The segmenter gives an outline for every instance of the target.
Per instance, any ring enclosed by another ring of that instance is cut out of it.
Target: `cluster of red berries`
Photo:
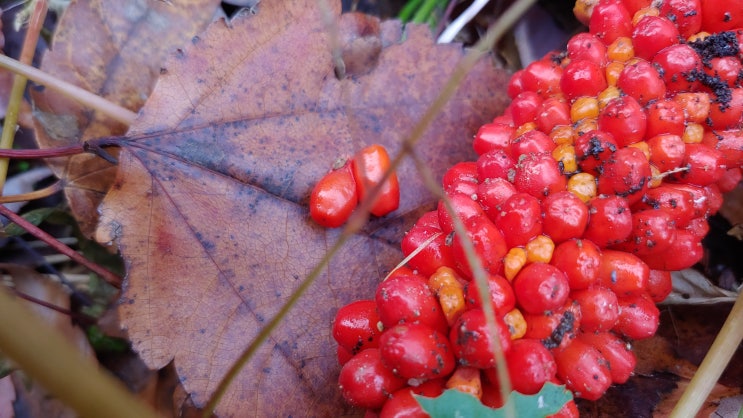
[[[329,228],[335,228],[344,224],[349,218],[358,204],[376,187],[380,187],[369,213],[377,216],[383,216],[397,209],[399,205],[400,195],[398,178],[394,172],[385,180],[384,176],[391,166],[389,155],[384,147],[376,143],[361,150],[350,159],[339,159],[331,170],[320,179],[311,192],[309,205],[311,218],[320,225]]]
[[[670,271],[688,268],[702,258],[701,240],[708,232],[707,218],[721,207],[722,195],[740,183],[743,147],[743,9],[741,1],[663,0],[603,0],[577,3],[576,14],[584,13],[590,32],[573,36],[564,53],[553,53],[514,74],[507,89],[512,102],[503,114],[481,128],[472,143],[479,159],[458,164],[443,175],[443,187],[454,210],[452,215],[443,204],[421,217],[403,239],[402,251],[410,259],[379,285],[374,299],[354,302],[340,309],[332,328],[342,366],[338,383],[347,402],[383,417],[424,415],[412,395],[436,396],[448,387],[470,392],[491,408],[502,405],[494,352],[499,346],[505,357],[512,389],[525,394],[536,394],[547,381],[565,385],[578,397],[595,401],[613,384],[627,381],[636,364],[629,342],[654,335],[660,316],[655,305],[671,292]],[[487,276],[490,300],[482,301],[452,216],[459,217]],[[489,333],[482,303],[490,303],[495,313],[496,335]],[[569,402],[556,416],[578,416],[574,402]]]

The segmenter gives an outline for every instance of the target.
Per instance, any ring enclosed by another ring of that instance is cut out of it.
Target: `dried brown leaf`
[[[142,106],[154,85],[165,57],[209,24],[219,0],[181,0],[172,2],[154,1],[130,1],[88,0],[71,2],[60,20],[53,41],[53,47],[45,55],[40,69],[61,79],[75,84],[134,111]],[[49,89],[41,89],[32,92],[37,141],[41,148],[69,145],[98,137],[124,134],[128,128],[112,119],[91,111]],[[92,234],[97,223],[97,207],[115,177],[115,168],[103,160],[86,154],[49,161],[56,175],[65,180],[65,191],[73,213],[85,234]]]
[[[342,80],[336,79],[326,23],[315,1],[300,0],[292,2],[261,2],[257,15],[240,18],[229,26],[219,21],[172,58],[127,138],[121,141],[119,175],[103,204],[99,238],[116,240],[129,268],[119,313],[135,348],[150,368],[161,368],[173,360],[182,383],[197,408],[204,405],[232,363],[316,265],[338,237],[339,231],[321,229],[309,219],[306,205],[310,189],[338,156],[349,155],[366,144],[381,143],[394,155],[463,55],[461,46],[434,44],[427,28],[415,25],[403,30],[398,22],[379,24],[379,55],[368,60]],[[341,416],[359,412],[345,407],[336,388],[338,368],[329,328],[336,309],[352,300],[371,297],[378,280],[401,259],[398,243],[411,218],[435,205],[410,160],[397,170],[403,192],[400,209],[389,217],[375,220],[345,245],[304,297],[237,378],[217,409],[222,416]],[[471,158],[471,138],[476,128],[503,109],[506,75],[481,61],[414,149],[439,177],[453,163]]]

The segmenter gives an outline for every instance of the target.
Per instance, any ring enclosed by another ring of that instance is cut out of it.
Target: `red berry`
[[[527,90],[521,93],[513,99],[508,108],[513,119],[515,127],[535,120],[543,100],[536,92]]]
[[[662,49],[679,42],[679,31],[672,21],[665,17],[661,16],[651,16],[650,15],[642,18],[636,25],[633,30],[632,39],[635,55],[646,60],[650,60]]]
[[[399,205],[400,197],[400,191],[397,177],[394,172],[382,183],[385,173],[391,168],[389,156],[386,150],[383,146],[375,144],[367,147],[356,154],[352,163],[354,177],[356,181],[359,199],[360,201],[365,199],[372,189],[378,185],[382,184],[381,188],[375,199],[370,211],[374,216],[383,216],[397,209]]]
[[[413,395],[420,395],[428,397],[437,397],[444,391],[444,383],[443,379],[433,379],[414,387],[410,386],[400,389],[392,394],[389,400],[387,400],[379,413],[379,418],[427,418],[430,416],[423,411],[416,399]]]
[[[629,338],[636,340],[648,338],[654,335],[658,327],[660,314],[658,309],[650,297],[645,293],[638,294],[619,298],[620,314],[614,330],[615,331]]]
[[[487,281],[490,298],[491,303],[496,314],[502,316],[515,308],[516,300],[512,286],[504,277],[496,275],[489,275]],[[482,308],[482,304],[478,288],[475,281],[470,281],[465,286],[465,303],[468,308]]]
[[[455,359],[447,337],[443,334],[425,325],[416,323],[397,325],[385,331],[380,338],[379,347],[383,363],[398,376],[407,379],[428,380],[446,376],[452,372],[455,366]]]
[[[667,91],[672,93],[696,90],[698,83],[692,75],[701,72],[703,69],[702,61],[694,50],[687,44],[674,44],[659,51],[652,60],[654,65],[658,66],[662,77],[665,83]]]
[[[647,142],[650,152],[650,161],[659,171],[664,172],[676,169],[680,166],[684,159],[686,151],[686,145],[680,136],[673,134],[661,134],[649,138]]]
[[[619,149],[619,145],[612,135],[602,130],[591,130],[578,137],[575,141],[574,146],[577,160],[582,171],[584,171],[597,176],[604,162],[610,159],[614,152]]]
[[[589,23],[589,31],[603,41],[605,45],[610,45],[617,37],[629,37],[632,31],[631,16],[620,0],[601,0],[594,6]]]
[[[498,178],[507,179],[514,174],[516,162],[506,152],[501,149],[494,149],[482,154],[478,159],[476,164],[477,176],[480,183],[488,179],[493,179]]]
[[[664,134],[672,134],[680,137],[684,133],[685,125],[685,120],[683,107],[679,102],[669,99],[662,99],[650,104],[647,108],[647,121],[646,138],[651,138],[657,135]]]
[[[724,174],[727,167],[724,163],[724,155],[719,151],[701,144],[687,144],[685,147],[685,154],[681,166],[687,168],[687,170],[673,175],[672,180],[692,184],[699,186],[704,186],[712,184],[718,181]]]
[[[550,137],[544,133],[538,130],[530,130],[512,140],[511,147],[511,151],[514,158],[522,159],[524,155],[550,153],[554,149],[556,145]]]
[[[531,63],[525,68],[521,78],[524,88],[529,91],[536,92],[545,99],[560,91],[559,85],[562,72],[562,67],[547,59],[542,59]]]
[[[641,199],[648,187],[651,173],[649,162],[643,152],[637,148],[631,147],[625,147],[616,151],[610,160],[605,162],[603,166],[603,171],[598,181],[598,191],[600,194],[615,195],[626,197],[630,204]]]
[[[591,241],[586,239],[572,239],[559,244],[554,250],[552,259],[550,263],[565,273],[569,283],[570,288],[575,290],[584,289],[595,283],[598,279],[598,275],[600,263],[600,250],[598,246]]]
[[[542,232],[541,213],[541,206],[539,200],[535,197],[526,193],[517,193],[512,196],[502,205],[502,209],[495,220],[495,225],[502,231],[505,242],[508,248],[525,245],[528,241]]]
[[[601,397],[612,383],[611,373],[608,367],[608,363],[604,356],[594,347],[579,340],[573,340],[568,346],[562,349],[555,350],[554,354],[557,365],[557,375],[576,396],[582,398],[595,401]]]
[[[544,313],[542,312],[557,309],[565,303],[568,297],[569,291],[569,285],[567,277],[563,272],[553,265],[542,263],[533,263],[524,267],[516,276],[513,283],[514,292],[518,305],[522,307],[524,311],[533,314]]]
[[[339,382],[341,394],[348,403],[354,406],[364,408],[380,408],[391,394],[405,385],[405,381],[393,374],[391,370],[385,367],[382,362],[380,351],[374,347],[363,351],[356,355],[343,365],[339,377]]]
[[[571,60],[565,68],[560,82],[560,86],[564,94],[571,100],[583,96],[595,96],[607,87],[607,83],[605,73],[600,64],[593,61],[585,60]]]
[[[538,339],[522,339],[514,340],[509,351],[506,356],[506,361],[513,389],[523,394],[534,394],[538,392],[546,382],[551,381],[556,377],[557,366],[553,356]]]
[[[484,270],[492,274],[498,274],[502,265],[502,258],[506,255],[508,248],[503,235],[493,222],[484,216],[469,218],[465,223],[465,229],[468,237],[474,246],[475,253],[478,257]],[[472,269],[467,259],[463,246],[462,241],[458,234],[455,234],[452,246],[452,253],[454,257],[455,264],[458,269],[464,276],[469,278],[473,277]]]
[[[515,186],[504,178],[487,178],[479,184],[478,191],[478,200],[483,209],[491,220],[495,220],[502,209],[502,205],[512,196],[517,193]]]
[[[572,123],[570,115],[570,106],[563,99],[553,98],[548,98],[542,103],[542,107],[536,118],[537,130],[548,133],[552,131],[555,126],[564,125],[569,125]]]
[[[593,286],[586,289],[571,292],[570,297],[576,301],[580,307],[581,313],[581,330],[586,332],[607,331],[613,328],[617,321],[619,314],[619,307],[617,298],[614,292],[607,288],[602,286]]]
[[[740,12],[743,10],[743,0],[705,0],[700,2],[701,6],[702,24],[701,29],[711,33],[720,32],[737,28],[743,26],[743,13]]]
[[[659,270],[651,269],[649,275],[647,285],[647,290],[649,295],[654,302],[659,303],[665,300],[667,296],[671,293],[673,287],[671,273],[670,271]]]
[[[444,173],[442,180],[442,186],[447,195],[451,196],[455,194],[463,194],[471,196],[477,192],[478,179],[477,168],[477,164],[474,162],[461,162],[456,164]]]
[[[573,36],[567,43],[567,57],[572,61],[585,60],[593,62],[604,68],[607,59],[606,54],[606,47],[600,39],[591,33],[580,33]]]
[[[626,382],[632,374],[636,365],[636,359],[628,343],[625,342],[612,333],[608,332],[600,332],[596,333],[581,333],[578,337],[579,340],[593,347],[599,351],[609,363],[609,369],[613,383],[621,384]]]
[[[358,199],[357,186],[349,163],[345,163],[339,168],[333,170],[325,175],[321,179],[314,187],[311,193],[309,206],[312,219],[320,225],[329,228],[334,228],[343,225],[348,219],[358,203]]]
[[[567,346],[575,337],[580,326],[581,316],[579,305],[572,301],[570,301],[565,305],[556,310],[537,314],[530,314],[526,313],[524,316],[527,324],[527,330],[523,338],[531,338],[540,340],[548,349]]]
[[[694,196],[689,190],[685,190],[683,185],[672,185],[664,184],[656,188],[649,189],[641,200],[633,205],[633,210],[638,211],[649,209],[661,209],[669,213],[675,222],[677,227],[684,227],[690,222],[692,218],[699,216],[695,212],[694,204],[693,200]]]
[[[676,271],[691,267],[702,259],[704,252],[701,242],[702,237],[690,231],[684,230],[677,230],[675,239],[669,248],[662,252],[649,256],[642,257],[646,264],[653,269]]]
[[[709,115],[709,122],[711,122],[711,128],[718,130],[732,129],[741,128],[743,123],[743,88],[732,88],[734,89],[723,88],[720,94],[714,95],[711,99],[711,105]]]
[[[340,308],[336,314],[332,329],[332,334],[337,343],[352,354],[356,354],[367,348],[374,348],[378,347],[381,332],[378,327],[379,317],[376,307],[376,303],[372,300],[360,300],[351,303]]]
[[[610,289],[619,297],[624,297],[629,295],[641,293],[645,291],[650,269],[647,264],[635,255],[622,251],[603,249],[601,256],[601,261],[599,269],[599,282],[604,286]]]
[[[509,351],[511,344],[510,334],[508,327],[500,316],[496,315],[495,320],[497,335],[493,335],[489,331],[484,312],[480,309],[471,309],[464,312],[451,327],[449,338],[456,357],[460,365],[482,368],[495,367],[495,360],[494,353],[496,341],[498,341],[501,350],[505,353]]]
[[[422,216],[410,231],[405,234],[401,243],[401,249],[404,255],[407,256],[420,249],[420,251],[408,261],[408,265],[420,272],[423,276],[427,277],[434,273],[440,266],[450,266],[454,265],[454,261],[450,245],[446,245],[447,237],[438,226],[438,211],[432,211]],[[434,240],[421,249],[420,248],[435,234],[439,234]]]
[[[617,142],[622,147],[642,140],[645,136],[647,121],[647,116],[636,99],[630,96],[621,96],[610,101],[599,114],[598,123],[599,129],[611,135]],[[649,91],[640,87],[640,91]]]
[[[380,319],[385,328],[390,328],[398,324],[418,322],[427,325],[436,330],[443,332],[447,329],[448,323],[435,296],[428,286],[426,278],[419,275],[409,274],[400,274],[396,272],[377,287],[375,300],[377,305]]]
[[[483,209],[475,199],[477,195],[454,194],[448,198],[453,208],[456,217],[462,221],[463,223],[474,217],[485,216]],[[448,234],[454,230],[454,222],[446,207],[443,200],[438,203],[438,214],[439,224],[444,234]]]
[[[548,195],[542,202],[543,223],[543,233],[548,234],[556,244],[572,238],[578,238],[582,236],[588,223],[589,214],[587,205],[579,198],[572,193],[567,191],[563,191]]]
[[[509,125],[503,124],[489,123],[481,126],[478,131],[473,141],[473,148],[478,155],[481,155],[491,150],[498,149],[510,152],[509,144],[512,136],[515,131],[515,128]]]
[[[550,154],[529,154],[519,160],[517,165],[513,183],[519,191],[531,194],[539,199],[546,197],[550,194],[565,190],[567,181],[561,170],[558,162]]]
[[[638,59],[636,62],[626,65],[620,74],[616,85],[625,93],[636,100],[641,105],[645,105],[654,100],[662,99],[666,93],[666,87],[664,82],[657,70],[649,61]]]
[[[667,249],[674,242],[676,235],[676,228],[674,219],[670,213],[662,209],[656,210],[646,210],[633,213],[633,228],[632,232],[626,241],[618,245],[613,247],[636,255],[648,255],[657,254]]]
[[[632,218],[630,208],[627,199],[619,196],[611,195],[607,196],[601,196],[591,199],[588,203],[590,216],[584,237],[602,248],[622,242],[629,236],[632,230]]]
[[[660,7],[660,15],[666,17],[674,23],[683,38],[688,38],[701,30],[702,20],[701,0],[664,0]]]

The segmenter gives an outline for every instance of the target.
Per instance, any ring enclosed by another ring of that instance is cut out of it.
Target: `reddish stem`
[[[87,325],[91,325],[96,323],[96,319],[90,316],[72,311],[68,309],[60,307],[46,301],[19,291],[16,289],[12,289],[14,294],[20,298],[35,304],[71,317]]]
[[[62,147],[41,149],[0,149],[0,158],[6,158],[31,159],[36,159],[58,157],[80,154],[86,151],[85,150],[82,144],[71,145]]]
[[[111,285],[118,289],[121,288],[122,279],[118,275],[87,259],[46,232],[31,223],[2,205],[0,205],[0,214],[6,217],[28,232],[44,242],[60,253],[66,255],[98,275]]]

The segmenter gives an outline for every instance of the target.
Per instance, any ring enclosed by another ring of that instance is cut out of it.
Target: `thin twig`
[[[472,4],[445,29],[439,37],[437,41],[439,43],[450,43],[455,37],[470,21],[474,19],[479,12],[488,4],[489,0],[475,0]]]
[[[87,259],[83,256],[69,247],[61,243],[55,238],[46,232],[31,223],[2,205],[0,205],[0,214],[6,217],[11,221],[39,239],[43,241],[60,253],[66,255],[76,262],[84,266],[101,277],[104,280],[119,290],[122,281],[121,277],[99,265]]]
[[[73,145],[53,148],[35,149],[0,149],[0,158],[32,159],[37,159],[50,158],[74,155],[83,153],[87,150],[83,149],[83,144],[75,144]]]
[[[43,85],[77,101],[88,108],[96,110],[128,126],[132,124],[137,115],[128,109],[118,105],[75,85],[56,78],[33,67],[24,64],[0,54],[0,67],[24,76],[38,84]]]
[[[61,181],[58,181],[44,188],[27,193],[11,195],[12,196],[0,196],[0,204],[18,202],[22,202],[40,199],[50,196],[62,190],[63,189]]]

